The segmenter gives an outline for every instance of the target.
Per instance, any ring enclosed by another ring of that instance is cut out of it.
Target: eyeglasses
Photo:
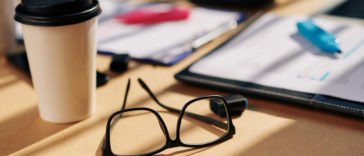
[[[157,104],[171,112],[179,113],[177,124],[176,135],[174,140],[172,140],[169,133],[164,120],[161,117],[159,113],[152,109],[144,107],[125,109],[126,101],[130,86],[130,78],[127,85],[121,110],[113,113],[108,119],[106,127],[106,133],[101,145],[102,155],[106,156],[127,155],[152,155],[162,151],[168,148],[176,147],[180,146],[185,147],[192,147],[196,148],[205,147],[219,143],[232,138],[235,133],[235,128],[232,121],[229,109],[225,100],[223,97],[217,95],[213,95],[195,98],[186,103],[181,110],[167,106],[161,103],[142,80],[138,79],[139,83],[149,95]],[[221,103],[225,106],[226,116],[224,117],[219,117],[212,112],[209,106],[212,101]]]

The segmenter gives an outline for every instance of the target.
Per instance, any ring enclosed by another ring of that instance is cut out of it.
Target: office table
[[[85,156],[94,155],[105,132],[106,121],[110,114],[120,109],[127,80],[131,77],[132,83],[126,108],[139,107],[147,107],[161,110],[137,83],[136,78],[142,78],[164,104],[172,104],[177,107],[189,100],[196,97],[213,94],[228,95],[232,93],[186,85],[178,82],[174,78],[174,74],[178,72],[205,54],[217,44],[225,39],[231,34],[228,34],[204,47],[186,59],[174,66],[168,67],[151,65],[135,62],[130,62],[130,68],[126,73],[120,74],[113,73],[110,81],[104,86],[97,88],[97,103],[95,115],[79,122],[66,124],[55,124],[46,122],[40,119],[37,108],[37,100],[30,79],[8,63],[4,57],[0,57],[0,155],[70,155]],[[233,138],[220,144],[209,147],[194,149],[181,147],[165,150],[159,155],[364,155],[364,123],[362,119],[352,117],[295,105],[289,102],[273,101],[259,97],[247,96],[249,103],[249,108],[240,116],[232,119],[237,131]],[[311,0],[297,1],[292,2],[278,1],[277,7],[271,11],[280,14],[309,14],[315,12],[324,1]],[[107,71],[111,57],[98,55],[97,60],[97,69],[103,71]],[[177,118],[170,118],[162,114],[167,122],[167,126],[170,132],[174,132]]]

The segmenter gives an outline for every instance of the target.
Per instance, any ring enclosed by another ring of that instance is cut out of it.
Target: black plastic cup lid
[[[98,0],[23,0],[16,8],[15,20],[21,23],[30,25],[49,26],[58,26],[74,24],[82,22],[90,19],[97,16],[101,13],[101,8],[100,8]]]

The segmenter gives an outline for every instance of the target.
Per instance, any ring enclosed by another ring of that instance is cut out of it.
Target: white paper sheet
[[[235,38],[210,55],[200,60],[190,68],[191,72],[218,77],[255,83],[268,86],[287,89],[309,93],[327,95],[359,102],[364,102],[364,27],[360,25],[347,24],[335,21],[322,19],[315,19],[315,22],[324,29],[335,34],[341,42],[340,47],[343,52],[335,55],[322,52],[297,32],[296,23],[300,20],[306,19],[308,17],[290,16],[278,16],[271,14],[266,14]]]

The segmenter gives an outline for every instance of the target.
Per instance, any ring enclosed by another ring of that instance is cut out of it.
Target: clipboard
[[[162,10],[167,8],[174,7],[174,4],[168,3],[147,3],[137,4],[130,2],[123,2],[108,0],[110,1],[102,1],[101,5],[106,11],[102,13],[99,18],[98,35],[98,54],[111,55],[121,53],[128,53],[133,60],[168,66],[175,64],[191,54],[197,49],[215,38],[235,28],[237,24],[244,20],[245,16],[243,13],[236,11],[215,9],[195,6],[190,8],[190,14],[188,19],[180,21],[166,22],[149,25],[130,25],[117,22],[113,17],[125,13],[134,9],[153,8],[159,8],[156,10]]]
[[[313,93],[287,88],[281,87],[277,87],[260,83],[221,76],[216,76],[212,74],[208,74],[201,72],[196,72],[191,69],[202,60],[210,57],[217,56],[216,54],[224,50],[224,53],[228,53],[226,46],[237,40],[250,26],[246,27],[243,31],[237,34],[232,38],[203,57],[181,71],[175,74],[175,78],[183,83],[215,89],[244,94],[252,95],[270,99],[284,101],[295,104],[300,105],[305,105],[323,110],[364,118],[364,103],[356,100],[351,100],[340,98],[335,96],[318,93]],[[359,48],[359,44],[361,47],[364,43],[362,41],[357,44],[355,48]],[[343,53],[343,57],[348,57],[352,52],[344,54]]]

